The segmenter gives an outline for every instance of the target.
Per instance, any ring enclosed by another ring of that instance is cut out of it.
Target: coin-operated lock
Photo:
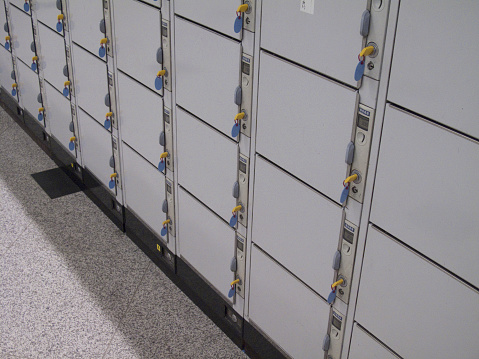
[[[249,6],[248,4],[243,4],[239,6],[236,11],[236,17],[234,23],[234,32],[236,33],[240,33],[243,27],[243,13],[244,13],[248,10]]]
[[[241,86],[242,92],[240,108],[241,108],[241,113],[245,114],[241,121],[241,133],[249,137],[251,136],[251,123],[252,101],[253,75],[253,57],[245,53],[242,54],[241,73]]]
[[[120,167],[121,169],[120,160],[119,147],[118,142],[118,138],[114,136],[111,136],[112,144],[112,148],[113,156],[115,164],[114,169],[115,167],[115,174],[114,179],[115,179],[114,183],[116,187],[117,188],[121,189],[122,187],[121,180],[119,172]]]
[[[162,36],[162,46],[159,50],[159,53],[161,49],[161,57],[163,68],[166,71],[164,77],[164,86],[166,90],[171,91],[171,80],[169,76],[171,72],[171,49],[170,40],[171,36],[170,29],[170,22],[167,20],[162,20],[161,34]],[[158,58],[158,53],[157,56]]]
[[[100,31],[104,34],[107,39],[113,39],[112,32],[111,18],[110,11],[110,0],[103,0],[103,11],[104,15],[103,20],[103,25],[101,21],[100,22]],[[106,53],[111,57],[113,57],[113,49],[112,47],[113,45],[111,41],[108,41],[106,47]]]
[[[327,353],[327,359],[340,359],[341,355],[343,340],[344,332],[345,316],[335,309],[331,308],[329,332],[323,339],[322,349]]]
[[[373,58],[377,56],[378,52],[378,48],[376,44],[372,42],[362,49],[358,56],[359,63],[358,64],[355,71],[354,77],[355,81],[360,81],[362,78],[364,74],[366,57],[370,57]]]
[[[175,215],[174,189],[173,182],[169,179],[165,177],[165,182],[166,198],[163,202],[162,206],[162,210],[166,215],[168,220],[171,220],[167,224],[167,228],[168,232],[171,236],[175,236],[175,225],[174,221]]]
[[[238,164],[238,179],[233,185],[232,193],[233,197],[237,199],[237,207],[234,207],[238,210],[233,210],[233,215],[230,221],[230,226],[235,227],[237,222],[241,223],[243,226],[247,227],[247,207],[248,199],[249,177],[249,158],[242,154],[240,154]]]
[[[236,11],[236,15],[234,23],[234,33],[240,33],[243,28],[251,32],[255,32],[255,0],[243,0],[244,3],[238,7]]]
[[[163,115],[164,129],[160,134],[159,139],[159,144],[164,147],[164,152],[168,153],[168,154],[165,160],[166,162],[166,167],[169,171],[173,171],[174,167],[173,160],[173,134],[171,120],[171,110],[165,107],[163,111]]]
[[[336,296],[345,303],[349,304],[350,289],[354,266],[358,234],[358,227],[345,219],[344,223],[338,251],[334,254],[332,267],[337,273],[337,279],[342,281],[337,288]]]

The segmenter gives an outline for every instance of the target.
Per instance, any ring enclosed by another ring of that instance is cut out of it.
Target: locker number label
[[[300,3],[300,11],[310,14],[314,14],[314,1],[316,0],[301,0]]]

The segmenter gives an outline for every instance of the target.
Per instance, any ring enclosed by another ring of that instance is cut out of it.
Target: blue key
[[[239,123],[235,123],[233,126],[231,133],[231,135],[234,139],[235,138],[239,135],[240,129]]]
[[[63,90],[63,95],[66,97],[68,97],[69,93],[69,90],[66,86]]]
[[[35,71],[37,70],[37,66],[36,62],[33,62],[31,66],[31,68],[34,72]]]
[[[56,26],[56,30],[61,33],[63,30],[63,25],[61,21],[59,21]]]
[[[161,236],[163,236],[163,237],[167,235],[167,230],[166,226],[164,226],[161,231],[160,234],[161,232]]]
[[[29,4],[27,1],[24,5],[24,11],[29,12],[30,8]]]
[[[235,288],[236,287],[232,286],[229,291],[228,293],[228,297],[231,298],[235,295]]]
[[[239,33],[241,31],[243,23],[242,17],[241,16],[237,16],[234,23],[234,31],[235,33]]]
[[[16,96],[17,92],[15,88],[13,88],[11,92],[12,94],[12,96]]]
[[[106,53],[106,50],[104,46],[101,46],[99,49],[99,55],[101,58],[105,57]]]
[[[113,179],[111,179],[109,183],[109,187],[110,189],[114,189],[115,187],[115,180]]]
[[[234,213],[230,220],[229,225],[234,228],[236,225],[237,221],[237,217]]]
[[[111,123],[110,119],[107,118],[104,122],[104,128],[108,130],[109,130]]]
[[[69,144],[69,148],[71,152],[72,151],[75,149],[75,144],[72,140]]]
[[[6,40],[5,45],[6,50],[9,50],[10,48],[10,44],[8,40],[7,42]]]
[[[44,117],[42,112],[40,112],[37,117],[39,122],[43,121],[43,119]]]
[[[159,76],[157,76],[155,80],[155,87],[157,91],[161,90],[163,85],[163,81],[161,77]]]
[[[165,162],[162,158],[162,161],[161,159],[158,165],[158,169],[161,173],[162,172],[165,170]]]

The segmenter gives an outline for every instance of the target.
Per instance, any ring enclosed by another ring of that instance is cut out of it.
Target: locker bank
[[[478,114],[479,3],[472,1],[357,0],[353,1],[309,0],[0,0],[0,71],[1,101],[71,177],[93,193],[94,201],[166,275],[182,283],[197,305],[251,358],[322,358],[329,359],[404,358],[479,358],[479,239],[476,228],[479,205],[479,127]]]

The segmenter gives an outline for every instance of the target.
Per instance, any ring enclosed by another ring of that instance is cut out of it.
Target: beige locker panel
[[[388,95],[388,99],[393,102],[479,139],[479,122],[476,117],[479,112],[479,102],[476,97],[479,92],[479,74],[478,70],[479,46],[478,36],[479,32],[479,24],[477,20],[479,12],[479,2],[468,0],[448,1],[428,0],[422,1],[402,0],[400,6]]]
[[[370,226],[368,233],[361,277],[355,320],[391,349],[403,358],[424,358],[447,359],[458,357],[474,359],[479,357],[479,342],[476,337],[479,330],[479,292],[472,289],[392,239]]]
[[[249,320],[293,358],[310,359],[322,358],[324,354],[322,350],[322,340],[327,333],[330,311],[329,305],[320,297],[282,268],[257,247],[253,245],[252,252],[250,278],[249,311]]]
[[[357,92],[305,70],[297,66],[263,52],[260,61],[260,70],[257,127],[257,151],[264,156],[338,202],[343,181],[346,177],[348,167],[345,161],[346,148],[350,140],[355,113]]]
[[[126,206],[134,212],[160,237],[166,242],[167,238],[161,236],[162,223],[166,218],[166,214],[162,212],[162,205],[165,198],[165,179],[164,175],[129,147],[126,145],[122,145],[123,165],[123,171],[126,201]]]
[[[38,110],[42,107],[42,103],[38,102],[40,91],[39,79],[37,73],[32,71],[31,68],[20,61],[17,61],[17,65],[18,77],[17,82],[18,84],[19,94],[22,101],[23,107],[26,110],[36,119],[39,112]]]
[[[390,106],[386,111],[382,136],[371,215],[371,221],[375,224],[402,241],[476,286],[479,286],[479,244],[476,226],[479,209],[479,188],[473,183],[479,176],[479,143],[470,140]]]
[[[348,359],[371,359],[375,358],[380,359],[400,359],[369,334],[364,331],[361,327],[355,324],[353,328],[352,338],[351,343],[349,355]]]
[[[11,43],[15,52],[15,55],[25,63],[30,65],[32,62],[32,57],[35,56],[35,51],[32,51],[33,36],[32,23],[31,17],[21,10],[13,6],[10,6],[10,29]]]
[[[176,79],[176,100],[179,105],[227,135],[231,137],[231,130],[234,124],[234,119],[238,111],[238,106],[234,101],[235,90],[239,85],[240,73],[241,45],[237,42],[194,24],[176,17],[175,26]]]
[[[234,279],[234,274],[230,269],[231,260],[235,255],[235,231],[225,223],[217,216],[180,187],[178,193],[179,197],[178,201],[179,209],[179,231],[178,238],[181,257],[185,260],[222,295],[224,299],[231,302],[231,298],[228,298],[228,293],[230,289],[230,284]]]
[[[69,100],[63,96],[60,92],[47,82],[44,83],[45,95],[44,104],[46,111],[46,118],[50,127],[51,133],[64,148],[75,157],[75,149],[71,150],[69,149],[71,137],[75,136],[73,132],[70,131],[72,122],[71,104]]]
[[[362,14],[367,7],[367,0],[344,1],[326,0],[306,0],[309,5],[306,9],[301,7],[302,1],[280,0],[263,0],[262,5],[261,40],[261,47],[307,67],[332,77],[343,82],[356,87],[357,83],[354,79],[354,74],[358,61],[357,56],[361,50],[363,38],[360,34],[359,30]]]
[[[254,186],[253,230],[251,239],[255,243],[318,293],[327,298],[331,290],[330,286],[333,280],[334,271],[331,267],[334,254],[337,250],[342,220],[342,210],[340,206],[331,202],[312,190],[308,187],[260,157],[256,157],[256,164]]]
[[[178,180],[181,185],[226,221],[229,222],[232,214],[232,210],[236,205],[236,200],[232,195],[232,188],[237,179],[238,148],[237,144],[182,110],[177,108],[177,134]]]

